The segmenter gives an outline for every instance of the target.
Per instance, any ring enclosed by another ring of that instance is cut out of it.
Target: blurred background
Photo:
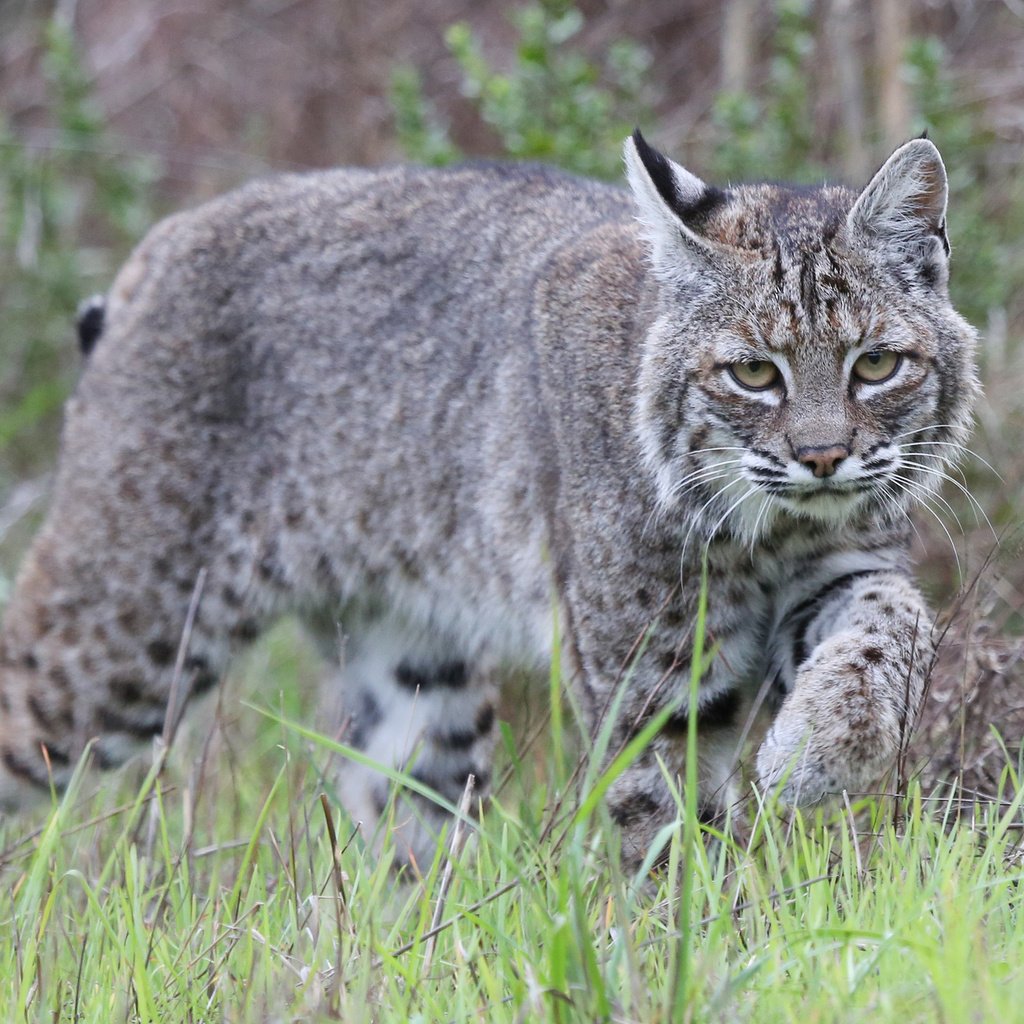
[[[343,164],[371,165],[407,159],[434,164],[481,156],[542,160],[610,180],[620,178],[620,141],[634,127],[700,175],[720,183],[759,178],[863,182],[896,144],[925,130],[943,152],[950,175],[954,299],[984,336],[980,367],[986,390],[973,447],[977,455],[918,519],[918,548],[925,585],[949,632],[921,732],[921,760],[937,779],[959,772],[968,787],[991,787],[1006,758],[988,726],[998,724],[1012,753],[1024,737],[1021,643],[1024,590],[1024,174],[1024,0],[606,0],[509,2],[505,0],[73,0],[1,0],[0,5],[0,597],[6,590],[45,505],[59,434],[61,405],[80,371],[72,320],[79,300],[106,287],[129,249],[161,214],[202,200],[257,174]]]

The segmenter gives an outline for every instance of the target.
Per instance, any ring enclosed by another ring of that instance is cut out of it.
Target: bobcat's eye
[[[772,362],[765,360],[752,360],[752,361],[730,364],[728,368],[730,374],[741,386],[749,390],[759,391],[769,389],[778,382],[780,375],[777,367]]]
[[[874,384],[881,383],[893,377],[902,364],[903,356],[897,352],[877,350],[864,353],[854,362],[853,373],[862,382]]]

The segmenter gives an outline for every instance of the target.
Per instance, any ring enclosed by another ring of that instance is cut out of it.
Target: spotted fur
[[[21,572],[0,636],[0,798],[14,806],[28,789],[64,780],[90,737],[106,765],[161,728],[188,607],[204,581],[183,665],[192,692],[213,686],[230,658],[284,611],[299,611],[343,643],[342,723],[348,738],[377,760],[402,765],[454,802],[471,772],[486,793],[495,731],[495,677],[502,664],[541,669],[551,658],[553,597],[559,612],[565,669],[597,728],[614,705],[613,754],[664,707],[668,723],[608,794],[627,852],[638,857],[676,812],[667,778],[682,772],[689,716],[697,714],[703,814],[718,816],[734,796],[737,760],[759,707],[770,723],[756,756],[757,779],[795,803],[866,787],[890,765],[918,705],[932,652],[929,614],[911,579],[908,555],[909,506],[931,501],[947,464],[965,440],[974,395],[973,332],[951,307],[946,290],[945,173],[933,144],[917,139],[897,151],[861,193],[834,186],[807,189],[765,184],[712,189],[635,136],[625,147],[630,194],[538,167],[507,166],[331,172],[260,182],[154,228],[81,327],[89,360],[68,410],[54,504]],[[368,829],[387,812],[417,858],[439,821],[422,799],[393,809],[382,777],[356,765],[342,775],[343,798]],[[686,702],[702,565],[707,562],[706,647],[714,651],[693,710]],[[859,368],[894,363],[896,373],[866,384]],[[739,372],[771,379],[765,388],[745,385]]]

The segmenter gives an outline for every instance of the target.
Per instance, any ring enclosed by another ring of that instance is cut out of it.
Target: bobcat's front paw
[[[851,794],[867,792],[895,761],[905,726],[906,713],[900,687],[896,685],[897,666],[859,665],[841,647],[814,658],[798,675],[793,691],[789,694],[757,753],[757,775],[764,790],[776,790],[783,801],[791,805],[812,805],[845,790]]]
[[[782,712],[778,717],[766,736],[757,753],[757,775],[763,792],[773,791],[785,804],[806,806],[819,803],[831,794],[851,788],[848,783],[848,766],[838,762],[811,723],[798,714]]]

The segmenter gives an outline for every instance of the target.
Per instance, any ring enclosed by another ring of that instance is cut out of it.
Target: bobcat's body
[[[883,245],[862,245],[845,189],[711,191],[638,141],[630,144],[631,177],[644,226],[628,193],[537,168],[471,167],[449,171],[334,172],[257,184],[158,226],[125,266],[107,297],[105,325],[68,411],[54,506],[21,574],[0,638],[0,791],[12,803],[25,785],[47,782],[46,759],[61,777],[93,736],[101,762],[117,762],[131,743],[160,730],[187,608],[205,569],[186,665],[193,691],[213,684],[233,651],[284,610],[300,610],[333,648],[341,623],[349,739],[380,760],[402,763],[451,799],[472,770],[485,788],[494,731],[494,675],[503,664],[542,667],[552,655],[553,607],[562,625],[564,665],[597,723],[620,685],[629,686],[613,734],[615,750],[666,704],[676,709],[650,748],[619,780],[609,799],[635,853],[676,813],[657,760],[678,773],[684,757],[689,660],[705,550],[708,569],[707,641],[717,649],[700,689],[702,807],[723,808],[750,712],[761,703],[777,716],[758,758],[761,777],[798,801],[868,785],[890,762],[914,712],[930,657],[929,618],[908,574],[904,491],[920,495],[964,433],[974,387],[970,361],[973,336],[945,299],[944,256],[928,241],[902,242],[904,277]],[[916,375],[905,387],[851,383],[850,360],[896,339]],[[369,825],[385,806],[385,781],[354,767],[342,783],[352,813]],[[777,361],[776,390],[745,393],[733,373]],[[898,462],[900,433],[931,445],[919,471]],[[903,148],[934,172],[939,156],[923,141]],[[875,178],[881,204],[898,186]],[[899,470],[915,482],[901,489],[886,476]]]

